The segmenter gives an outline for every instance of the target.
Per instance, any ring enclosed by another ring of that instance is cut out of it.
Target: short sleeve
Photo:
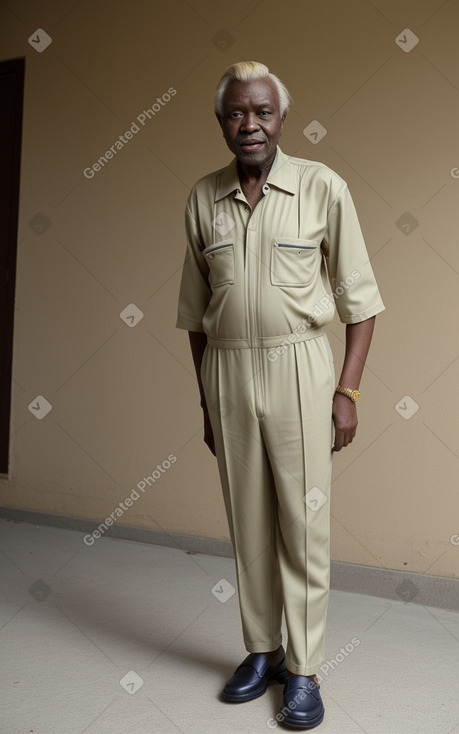
[[[358,323],[374,316],[385,309],[369,259],[365,243],[353,201],[346,184],[340,190],[329,210],[327,231],[325,237],[324,245],[333,297],[340,320],[347,324]]]
[[[191,195],[185,210],[185,227],[187,243],[186,252],[182,272],[176,327],[190,331],[200,332],[204,331],[202,323],[203,317],[209,303],[211,295],[211,291],[208,280],[209,271],[208,266],[202,254],[203,245],[199,233],[199,229],[191,208]]]

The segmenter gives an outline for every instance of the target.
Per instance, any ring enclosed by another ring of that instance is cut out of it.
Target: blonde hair
[[[217,87],[214,97],[214,110],[220,117],[223,113],[223,97],[226,89],[230,81],[235,80],[243,82],[247,82],[259,79],[269,79],[276,85],[280,100],[280,108],[281,116],[285,116],[290,106],[290,95],[287,89],[277,76],[269,72],[269,68],[265,65],[259,62],[251,61],[244,61],[229,66],[221,78]]]

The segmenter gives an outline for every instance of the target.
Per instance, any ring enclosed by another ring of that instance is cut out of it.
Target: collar
[[[276,156],[271,167],[266,183],[271,186],[278,188],[292,194],[297,193],[297,181],[294,172],[290,163],[290,157],[282,152],[277,146]],[[241,185],[237,168],[237,160],[235,157],[228,166],[222,170],[222,174],[217,183],[215,198],[215,202],[223,198],[238,190],[241,191]]]

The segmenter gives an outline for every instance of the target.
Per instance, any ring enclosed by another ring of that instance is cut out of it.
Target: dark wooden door
[[[8,473],[12,368],[14,309],[19,195],[23,99],[25,60],[21,58],[0,62],[0,473]]]

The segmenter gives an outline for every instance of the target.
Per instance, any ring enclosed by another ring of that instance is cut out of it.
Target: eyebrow
[[[272,109],[274,108],[274,105],[270,102],[266,101],[259,103],[254,102],[250,101],[249,104],[253,104],[253,106],[258,107],[268,107]],[[230,103],[226,105],[230,108],[236,109],[240,107],[246,106],[246,103]]]

